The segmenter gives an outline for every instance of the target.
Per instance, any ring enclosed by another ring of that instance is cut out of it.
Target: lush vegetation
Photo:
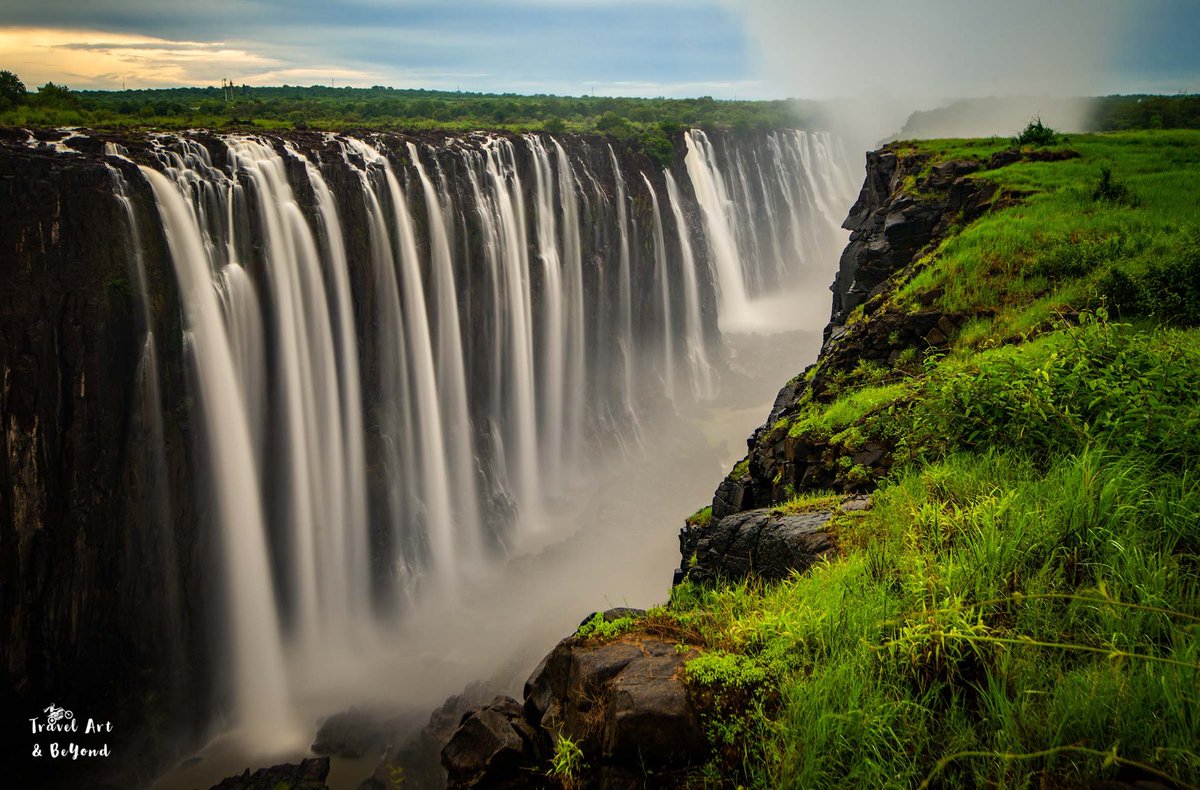
[[[895,461],[866,512],[841,512],[828,492],[803,492],[780,507],[832,509],[840,556],[777,585],[746,582],[709,589],[684,584],[646,626],[704,651],[687,665],[688,679],[704,702],[715,758],[696,777],[698,785],[730,775],[754,787],[1071,787],[1114,778],[1200,783],[1200,397],[1200,133],[1145,133],[1058,138],[1052,143],[1081,155],[1064,161],[1027,161],[977,175],[1015,195],[929,252],[874,315],[937,308],[968,319],[947,350],[910,349],[891,364],[824,372],[829,390],[774,427],[803,441],[830,442],[848,456],[869,440],[889,447]],[[898,147],[902,156],[985,159],[1010,141],[939,141]]]
[[[75,91],[50,83],[29,94],[0,80],[0,126],[185,129],[198,127],[276,130],[305,129],[332,130],[363,129],[416,131],[433,129],[459,131],[488,130],[602,133],[634,142],[660,161],[668,161],[673,154],[670,138],[678,129],[695,126],[761,129],[792,127],[804,120],[809,126],[819,122],[817,103],[788,101],[727,101],[704,97],[689,99],[651,99],[579,96],[492,94],[422,90],[400,90],[379,86],[366,89],[316,86],[249,87],[239,86],[110,91]]]
[[[1118,131],[1140,129],[1200,129],[1200,95],[1163,96],[1149,95],[1111,96],[1097,100],[1094,112],[1094,123],[1097,131]]]

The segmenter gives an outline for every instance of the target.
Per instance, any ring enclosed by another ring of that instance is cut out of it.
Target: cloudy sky
[[[1200,92],[1200,0],[751,0],[201,0],[0,0],[0,68],[16,71],[31,89],[49,80],[80,89],[218,84],[223,77],[239,83],[371,85],[532,93],[749,98],[878,95],[966,96],[1029,93]]]

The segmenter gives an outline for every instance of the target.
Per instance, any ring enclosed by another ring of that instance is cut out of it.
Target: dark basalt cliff
[[[110,173],[93,161],[41,151],[14,151],[6,146],[0,153],[0,233],[4,288],[0,292],[0,421],[0,642],[4,664],[0,677],[4,752],[28,757],[34,741],[28,720],[52,703],[95,718],[121,722],[113,737],[122,744],[150,724],[153,709],[194,690],[180,687],[181,668],[167,656],[187,655],[198,661],[196,634],[183,634],[159,601],[181,580],[196,579],[201,537],[196,532],[195,502],[173,498],[179,535],[191,540],[175,558],[162,555],[162,540],[145,509],[156,484],[137,438],[143,427],[133,420],[141,393],[138,370],[144,328],[131,280],[124,212],[114,199]],[[159,384],[167,409],[165,447],[172,484],[179,488],[189,467],[186,410],[173,289],[158,280],[157,336],[175,339],[164,358]],[[41,760],[38,781],[53,781],[54,773],[79,769]],[[146,233],[147,254],[162,257],[162,237]],[[135,207],[145,218],[152,209],[143,194]],[[154,689],[154,701],[140,695]]]
[[[917,305],[898,306],[889,300],[896,282],[906,280],[925,253],[934,249],[954,226],[973,221],[990,210],[1019,199],[1021,195],[999,191],[994,183],[972,177],[973,173],[1044,154],[1004,151],[985,162],[965,160],[943,162],[930,166],[926,156],[907,154],[901,146],[894,144],[867,155],[865,184],[842,227],[852,232],[834,281],[832,314],[818,362],[783,386],[765,423],[748,438],[748,455],[717,488],[712,504],[712,523],[742,511],[772,506],[805,491],[829,490],[850,493],[870,490],[891,465],[891,448],[872,442],[851,452],[811,435],[793,435],[788,424],[804,402],[833,402],[837,392],[830,382],[864,362],[891,369],[906,349],[916,349],[919,357],[944,348],[969,316],[945,313],[935,307],[939,292],[925,293]],[[684,567],[688,565],[702,530],[688,526],[681,536]],[[1053,157],[1072,155],[1055,151]]]
[[[142,133],[70,135],[71,154],[54,150],[67,132],[0,130],[0,371],[0,659],[1,751],[16,758],[13,785],[72,786],[85,774],[91,787],[145,785],[169,756],[197,740],[214,712],[214,652],[225,649],[212,621],[222,581],[213,571],[216,548],[207,479],[196,479],[197,441],[178,291],[153,196],[134,162],[156,165],[151,152],[160,142]],[[319,163],[337,202],[347,242],[364,391],[379,377],[378,355],[370,344],[378,318],[367,263],[371,256],[361,184],[329,137],[314,132],[265,137],[280,152],[289,144]],[[571,157],[589,170],[597,189],[614,195],[610,143],[626,178],[632,225],[651,227],[651,203],[642,172],[666,195],[661,167],[638,149],[612,139],[568,135],[559,138]],[[52,703],[86,717],[113,721],[111,761],[33,759],[29,721]],[[583,206],[588,325],[611,319],[615,300],[603,297],[617,286],[602,273],[616,266],[618,231],[612,200]],[[404,180],[414,179],[406,142],[425,143],[458,197],[470,189],[447,133],[371,135]],[[633,316],[649,321],[653,271],[634,271]],[[464,312],[486,314],[486,289],[469,287],[487,273],[462,272]],[[114,188],[112,167],[124,174],[138,230],[135,240]],[[297,199],[311,215],[315,199],[300,162],[291,160]],[[715,336],[715,296],[710,282],[701,284],[703,322]],[[407,183],[421,245],[427,245],[420,187]],[[482,324],[463,344],[467,358],[488,353]],[[220,162],[224,149],[216,134],[190,134]],[[525,147],[518,146],[517,171],[532,184],[534,163]],[[644,260],[653,260],[653,238],[645,232],[630,238]],[[386,500],[383,480],[370,479],[367,488],[373,510]],[[144,259],[148,305],[142,304],[135,257]],[[246,261],[251,276],[262,280],[262,256],[251,250]],[[162,443],[147,441],[154,412],[161,414]],[[121,143],[130,159],[103,156],[105,142]],[[683,138],[679,138],[673,170],[682,175]],[[378,467],[378,447],[367,446],[369,470]],[[688,193],[684,211],[694,220],[699,210]],[[147,330],[156,338],[156,354],[145,354]],[[593,354],[611,353],[610,345],[598,340]],[[482,268],[481,254],[462,256]],[[156,381],[145,369],[156,363]]]

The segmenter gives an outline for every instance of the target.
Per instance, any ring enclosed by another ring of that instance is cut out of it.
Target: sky
[[[933,97],[1008,95],[1036,92],[1058,95],[1200,91],[1200,0],[653,0],[113,0],[0,0],[0,68],[16,72],[31,89],[50,80],[79,90],[219,84],[222,78],[253,85],[324,84],[501,92],[729,98],[823,98],[886,95]]]

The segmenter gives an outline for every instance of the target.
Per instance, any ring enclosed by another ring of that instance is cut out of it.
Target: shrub
[[[1029,123],[1019,135],[1013,138],[1013,144],[1019,147],[1028,145],[1037,146],[1046,146],[1056,144],[1059,140],[1059,135],[1051,128],[1043,124],[1040,116]]]
[[[1103,166],[1100,178],[1093,190],[1092,199],[1100,203],[1101,201],[1132,206],[1140,205],[1140,200],[1130,191],[1126,185],[1113,179],[1111,169]]]
[[[1187,326],[1200,326],[1200,233],[1191,231],[1178,254],[1154,261],[1141,270],[1129,270],[1113,265],[1101,276],[1097,285],[1097,291],[1114,314],[1122,318],[1153,317],[1164,322]]]

